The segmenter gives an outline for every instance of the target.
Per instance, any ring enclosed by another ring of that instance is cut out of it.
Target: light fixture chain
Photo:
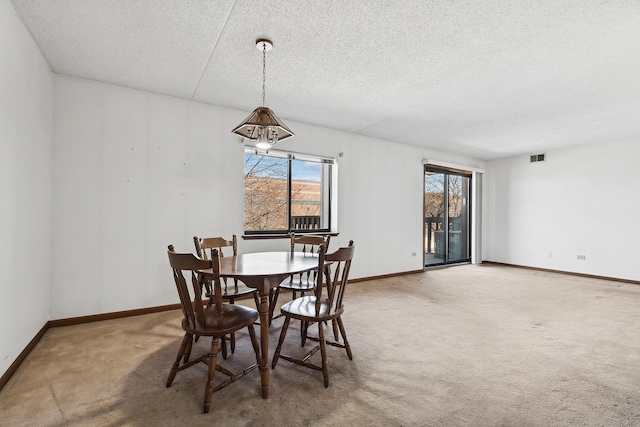
[[[258,149],[265,150],[270,148],[280,141],[294,136],[294,133],[287,128],[266,105],[266,52],[271,50],[273,47],[272,41],[265,39],[257,39],[255,45],[258,50],[262,49],[263,56],[262,93],[262,106],[255,109],[251,115],[237,126],[232,132],[241,136],[247,141],[252,141]]]
[[[265,107],[266,105],[265,97],[266,87],[266,43],[262,42],[263,50],[263,79],[262,84],[263,82],[262,89],[262,106]]]

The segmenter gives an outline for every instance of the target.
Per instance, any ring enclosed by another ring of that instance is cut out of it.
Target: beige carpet
[[[355,357],[350,362],[343,349],[329,348],[330,388],[323,388],[322,373],[281,361],[271,374],[270,399],[260,397],[260,378],[257,370],[213,395],[212,410],[206,415],[201,413],[206,365],[201,364],[179,373],[170,389],[164,384],[182,335],[179,311],[51,329],[0,393],[0,425],[15,426],[123,425],[318,426],[626,426],[640,426],[640,286],[636,285],[492,265],[477,266],[467,265],[402,277],[351,284],[346,300],[345,323]],[[226,367],[245,363],[252,358],[247,336],[241,333],[236,354],[223,363]],[[299,351],[297,324],[290,329],[287,352]],[[270,359],[283,321],[276,320],[271,330]]]

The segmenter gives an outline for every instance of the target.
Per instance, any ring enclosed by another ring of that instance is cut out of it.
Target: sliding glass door
[[[445,170],[427,165],[425,169],[424,204],[424,214],[425,266],[470,261],[470,188],[471,174],[458,171]]]

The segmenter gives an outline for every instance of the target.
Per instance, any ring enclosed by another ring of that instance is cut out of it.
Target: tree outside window
[[[279,233],[330,230],[329,215],[331,175],[331,163],[306,155],[302,159],[288,153],[264,154],[246,150],[244,172],[245,176],[244,211],[245,233]]]

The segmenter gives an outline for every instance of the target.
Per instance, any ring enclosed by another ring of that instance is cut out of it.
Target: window
[[[471,172],[443,169],[429,165],[425,165],[424,191],[425,249],[425,266],[437,265],[449,263],[470,261],[470,236],[471,214],[470,206]]]
[[[251,148],[245,150],[244,181],[244,224],[245,234],[285,234],[293,231],[297,233],[328,231],[332,230],[331,217],[332,179],[335,160],[327,158],[269,150],[267,154]]]

